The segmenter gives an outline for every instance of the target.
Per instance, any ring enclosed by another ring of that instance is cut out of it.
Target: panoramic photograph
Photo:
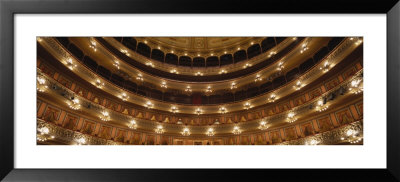
[[[37,95],[36,144],[41,145],[363,145],[363,37],[212,37],[136,37],[37,37],[36,80]]]

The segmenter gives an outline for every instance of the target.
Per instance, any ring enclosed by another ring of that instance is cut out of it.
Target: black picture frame
[[[0,104],[0,164],[1,168],[0,179],[7,181],[166,181],[197,181],[234,180],[249,181],[256,178],[261,180],[300,181],[400,181],[400,139],[399,106],[400,100],[399,93],[400,64],[399,60],[400,48],[399,44],[400,40],[399,31],[400,4],[397,0],[381,1],[340,0],[332,1],[309,0],[303,1],[281,0],[268,1],[240,0],[222,0],[218,1],[212,0],[195,1],[173,0],[166,1],[158,0],[136,0],[132,1],[120,0],[100,0],[96,1],[90,0],[36,0],[14,1],[0,0]],[[14,169],[14,108],[14,92],[14,14],[30,14],[34,13],[66,13],[70,14],[87,13],[168,13],[315,13],[316,17],[320,13],[378,13],[387,15],[387,161],[387,169],[229,169],[104,169],[100,170],[86,169]]]

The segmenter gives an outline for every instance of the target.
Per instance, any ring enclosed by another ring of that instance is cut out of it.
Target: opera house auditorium
[[[37,37],[37,119],[36,145],[363,145],[363,37]]]

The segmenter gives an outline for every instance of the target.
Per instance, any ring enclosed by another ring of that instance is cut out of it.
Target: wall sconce
[[[304,85],[300,82],[302,81],[297,81],[296,85],[292,86],[296,89],[294,90],[300,90]]]
[[[302,44],[302,46],[300,52],[301,54],[305,52],[305,51],[309,49],[306,43]]]
[[[265,130],[269,128],[267,125],[267,122],[263,120],[260,122],[260,126],[259,124],[258,129],[263,130]]]
[[[247,63],[243,66],[243,68],[247,68],[253,66],[251,64]]]
[[[252,107],[250,103],[248,102],[247,102],[244,104],[244,108],[247,110],[251,108]]]
[[[175,69],[171,70],[170,73],[180,74],[179,73],[176,69]]]
[[[181,134],[184,136],[189,136],[191,134],[189,128],[185,127],[182,131]]]
[[[95,86],[98,88],[102,88],[104,86],[104,82],[103,84],[98,78],[95,83]]]
[[[196,114],[198,115],[202,114],[202,110],[199,108],[198,107],[195,111]]]
[[[67,67],[71,70],[73,70],[76,66],[77,68],[77,65],[73,63],[73,62],[72,58],[68,58],[66,62]]]
[[[324,73],[328,71],[331,66],[330,65],[328,61],[327,60],[321,68],[320,66],[320,71],[321,69]]]
[[[279,71],[280,71],[284,68],[283,63],[284,62],[279,62],[277,69]]]
[[[295,114],[293,112],[289,112],[287,118],[288,122],[291,123],[295,122],[297,119],[296,117],[295,119]]]
[[[271,95],[268,99],[269,102],[271,103],[275,101],[276,99],[276,95],[275,94],[271,94]]]
[[[120,69],[120,65],[119,61],[114,61],[113,65],[118,69]]]
[[[100,117],[101,120],[104,121],[109,121],[110,119],[109,113],[106,111],[102,111]]]
[[[69,107],[74,110],[78,110],[80,107],[79,100],[77,98],[73,99],[73,100],[68,102]]]
[[[363,82],[362,78],[355,78],[355,79],[351,81],[349,86],[349,90],[351,93],[358,94],[362,92],[363,92],[363,87],[362,83],[363,85],[362,80]]]
[[[146,66],[154,67],[154,64],[152,62],[148,62],[147,61]]]
[[[227,112],[226,108],[222,106],[222,107],[219,108],[219,112],[223,114],[225,114]]]
[[[213,128],[209,128],[206,133],[207,136],[214,136],[215,134],[215,132]]]
[[[231,86],[231,90],[238,88],[237,87],[236,83],[234,82],[232,82]]]
[[[91,40],[90,43],[89,47],[92,48],[96,53],[97,49],[96,46],[96,42],[93,40]]]
[[[261,75],[257,74],[255,80],[255,82],[262,81]]]
[[[137,129],[137,124],[135,120],[131,120],[128,126],[129,128],[133,129]]]
[[[163,134],[164,132],[163,126],[162,125],[158,125],[155,130],[155,132],[159,134]]]
[[[46,80],[45,78],[41,76],[37,76],[37,90],[40,92],[44,92],[48,87],[46,84]]]
[[[211,88],[211,86],[208,86],[206,90],[207,93],[209,93],[213,92]]]
[[[153,107],[154,106],[153,103],[152,103],[149,101],[147,101],[145,105],[146,108],[149,109]]]
[[[161,88],[167,88],[166,81],[162,81],[161,86]]]
[[[192,92],[192,90],[190,86],[187,86],[185,90],[187,92]]]
[[[143,77],[142,74],[139,73],[137,77],[135,78],[138,80],[143,81]]]
[[[127,101],[129,99],[129,95],[128,97],[126,93],[121,93],[123,94],[119,95],[119,98],[123,100],[123,101]]]
[[[175,113],[178,112],[178,108],[176,106],[172,106],[171,108],[171,112]]]
[[[241,131],[239,126],[234,126],[232,133],[236,135],[241,134]]]

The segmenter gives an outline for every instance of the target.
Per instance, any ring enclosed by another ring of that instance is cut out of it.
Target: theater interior
[[[37,37],[37,83],[37,141],[37,145],[363,145],[363,37],[270,37]]]

